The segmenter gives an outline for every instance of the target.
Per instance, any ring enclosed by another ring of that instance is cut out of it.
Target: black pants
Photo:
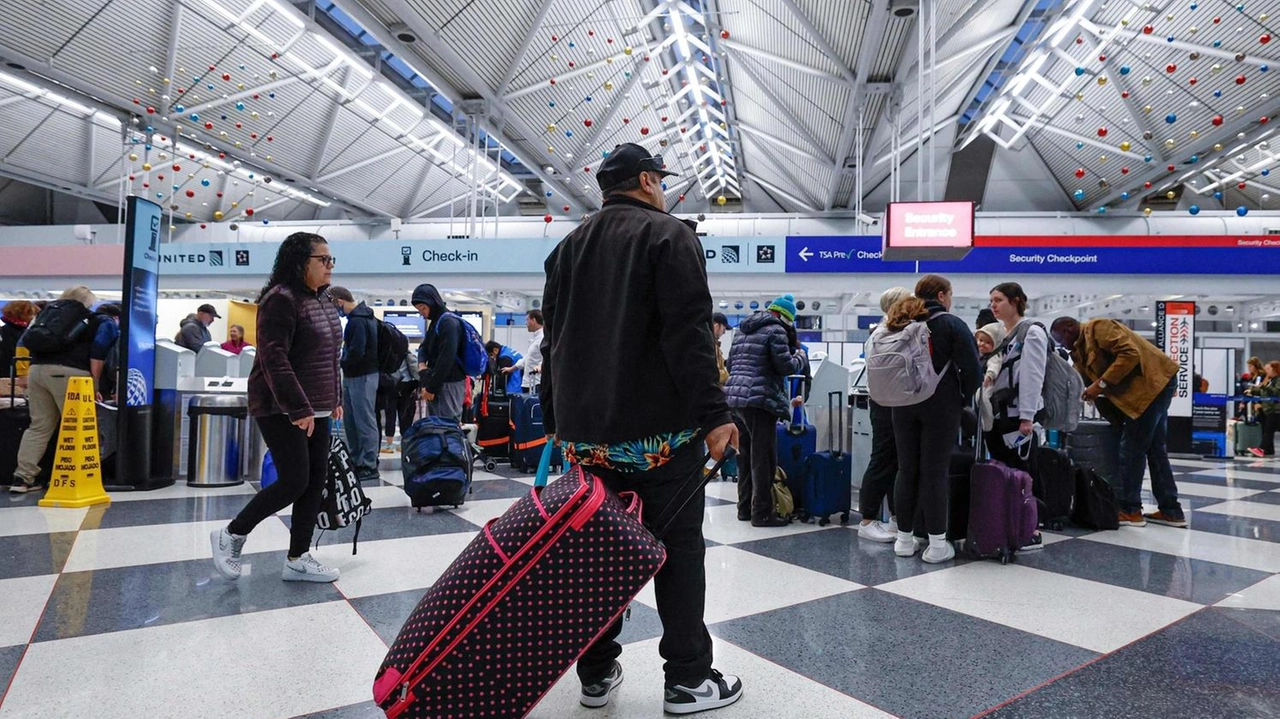
[[[1020,420],[1007,418],[998,418],[993,421],[993,429],[985,434],[987,448],[991,458],[1000,462],[1011,468],[1023,470],[1034,478],[1038,476],[1035,465],[1036,451],[1039,444],[1039,439],[1037,434],[1033,432],[1028,444],[1024,444],[1020,450],[1009,448],[1004,440],[1004,435],[1019,430]]]
[[[887,497],[891,516],[895,508],[894,488],[898,467],[897,447],[895,439],[892,408],[884,407],[870,400],[870,417],[872,428],[872,450],[859,493],[860,511],[863,520],[879,520],[882,503]]]
[[[390,440],[396,435],[397,419],[402,435],[412,424],[416,414],[416,404],[418,388],[418,382],[399,382],[395,388],[385,391],[380,391],[377,398],[377,407],[380,430],[383,436]]]
[[[1273,412],[1261,416],[1262,439],[1260,447],[1266,455],[1270,456],[1275,454],[1275,448],[1274,435],[1280,428],[1280,412],[1273,411]]]
[[[919,404],[892,408],[892,419],[899,467],[895,485],[895,506],[899,531],[914,532],[918,507],[928,535],[946,534],[948,523],[949,473],[951,457],[957,444],[962,401],[958,391],[945,383],[940,385],[932,397]]]
[[[733,410],[734,418],[739,430],[740,438],[738,497],[738,516],[750,516],[752,521],[764,521],[775,513],[772,486],[777,467],[777,417],[767,410],[749,407]]]
[[[665,659],[664,670],[667,683],[696,686],[709,677],[712,664],[712,642],[704,621],[705,589],[705,543],[702,530],[706,488],[699,482],[696,492],[682,511],[677,514],[665,534],[658,535],[667,548],[668,557],[655,579],[656,605],[664,629],[658,652]],[[665,523],[668,506],[688,495],[687,482],[696,474],[701,477],[704,444],[700,442],[691,442],[678,450],[670,462],[654,470],[641,473],[623,473],[595,468],[590,469],[614,492],[634,491],[645,505],[644,525],[655,532],[661,529],[655,522]],[[622,650],[616,639],[623,628],[620,620],[609,627],[578,661],[578,675],[584,685],[596,683],[606,677]]]
[[[258,424],[278,472],[277,481],[255,495],[228,526],[230,533],[247,536],[258,524],[293,503],[289,557],[298,557],[307,552],[315,526],[327,473],[330,450],[330,418],[316,418],[313,434],[309,438],[304,431],[293,425],[285,414],[257,418]]]

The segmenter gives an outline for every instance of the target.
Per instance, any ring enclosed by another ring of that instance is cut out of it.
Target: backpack
[[[449,505],[458,506],[463,504],[471,484],[472,464],[471,446],[466,435],[455,422],[437,417],[426,417],[415,422],[402,436],[402,460],[401,465],[404,481],[403,487],[414,507]]]
[[[377,321],[378,367],[380,373],[386,375],[396,375],[404,363],[409,347],[408,339],[398,328],[386,321]]]
[[[362,520],[371,510],[372,502],[364,493],[358,479],[347,448],[337,432],[332,435],[327,475],[321,498],[321,506],[317,518],[317,526],[322,530],[331,530],[354,525],[353,556],[357,551],[358,536]],[[320,536],[315,542],[318,548]]]
[[[1115,530],[1119,529],[1118,516],[1118,502],[1114,491],[1108,483],[1091,468],[1074,467],[1075,495],[1070,517],[1071,521],[1081,527],[1098,530]]]
[[[867,387],[872,399],[883,407],[909,406],[923,402],[933,395],[941,378],[952,365],[949,361],[940,373],[935,370],[931,354],[931,336],[926,321],[916,320],[898,332],[891,332],[883,325],[876,329],[868,339],[865,348],[865,367]],[[930,314],[931,318],[944,313]]]
[[[463,328],[463,341],[459,346],[457,359],[465,375],[469,377],[476,377],[482,375],[488,367],[489,358],[482,339],[477,329],[456,313],[447,313],[456,317]],[[441,322],[437,321],[433,325],[433,331],[438,332]]]
[[[1044,406],[1036,418],[1044,428],[1066,432],[1075,431],[1084,408],[1082,396],[1085,389],[1082,378],[1070,362],[1050,347],[1048,351],[1045,375],[1042,391]],[[1032,324],[1047,332],[1042,324],[1028,322],[1021,325],[1001,346],[1001,350],[1016,339],[1022,341]],[[1021,359],[1020,353],[1015,359],[1015,363]]]
[[[23,335],[21,343],[34,354],[54,355],[67,352],[85,337],[92,337],[92,330],[96,328],[95,315],[78,300],[58,300],[51,303],[39,313]]]

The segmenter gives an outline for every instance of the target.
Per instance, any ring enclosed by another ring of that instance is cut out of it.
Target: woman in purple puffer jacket
[[[328,294],[334,260],[326,240],[319,235],[301,232],[290,235],[279,248],[273,271],[258,300],[257,327],[258,355],[248,381],[249,412],[256,420],[278,470],[278,480],[258,493],[227,527],[211,533],[214,565],[220,575],[234,581],[241,573],[240,555],[248,535],[259,523],[292,503],[291,543],[281,577],[287,581],[335,582],[339,570],[322,565],[307,552],[320,506],[330,451],[330,421],[341,419],[342,407],[339,363],[342,333],[337,311]]]

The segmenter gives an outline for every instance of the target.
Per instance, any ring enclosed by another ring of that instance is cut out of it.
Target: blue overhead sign
[[[878,236],[793,236],[786,239],[786,273],[912,273],[916,271],[915,261],[886,262],[882,260],[882,239]]]

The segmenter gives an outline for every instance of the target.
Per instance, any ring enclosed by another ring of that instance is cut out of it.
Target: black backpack
[[[32,354],[54,355],[66,352],[86,338],[92,339],[92,332],[96,327],[94,314],[79,301],[70,299],[51,302],[44,310],[40,312],[23,335],[21,342]]]
[[[387,321],[379,321],[377,333],[378,347],[378,364],[379,372],[386,375],[396,375],[405,361],[409,346],[408,338],[396,327]]]
[[[1099,530],[1115,530],[1119,529],[1118,516],[1118,502],[1114,491],[1107,481],[1090,468],[1075,467],[1076,492],[1070,517],[1072,522],[1083,528]]]

